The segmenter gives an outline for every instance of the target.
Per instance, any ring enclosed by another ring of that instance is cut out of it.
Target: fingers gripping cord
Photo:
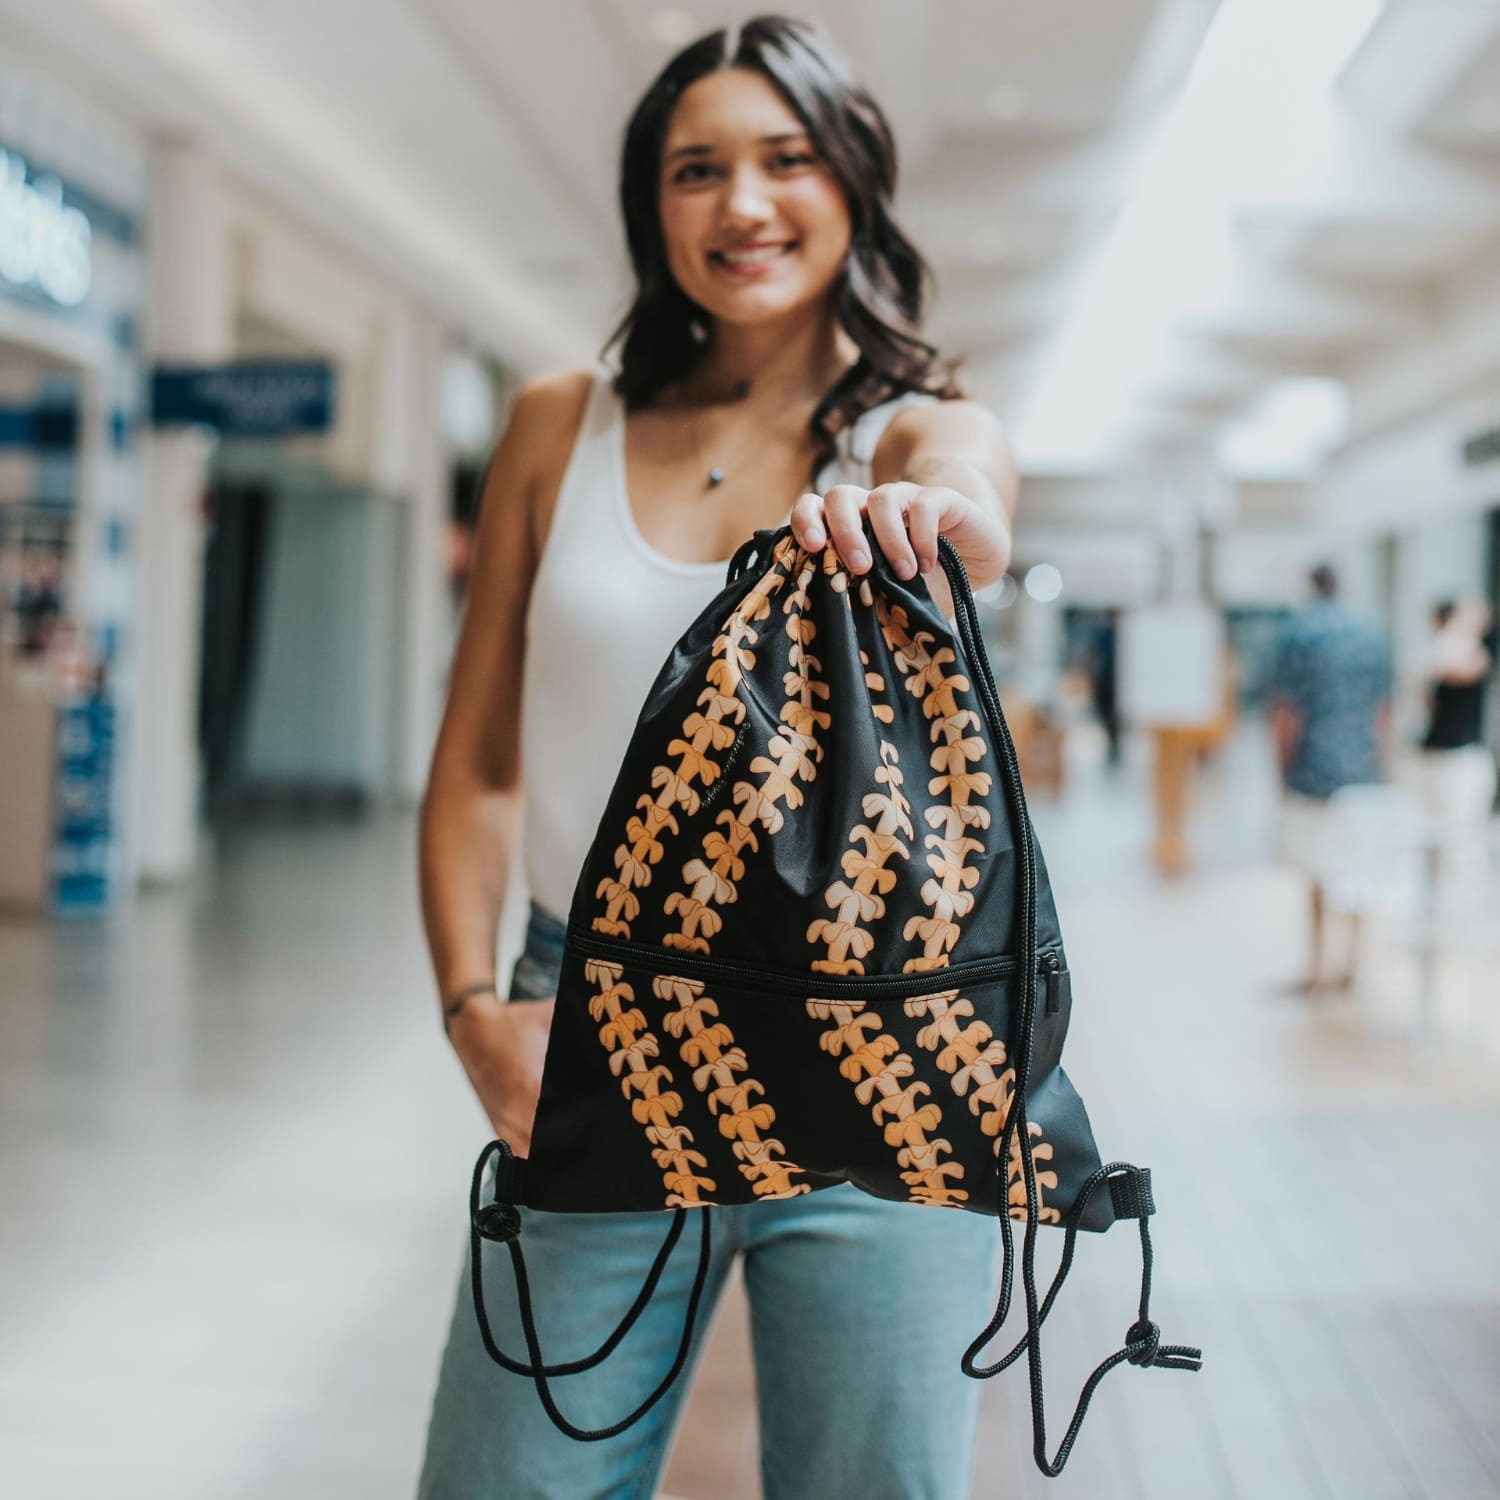
[[[1049,1477],[1060,1475],[1074,1444],[1096,1387],[1111,1368],[1124,1361],[1141,1366],[1197,1370],[1203,1362],[1200,1349],[1160,1344],[1160,1330],[1148,1317],[1152,1256],[1148,1219],[1153,1211],[1149,1172],[1122,1162],[1099,1167],[1086,1181],[1068,1216],[1063,1254],[1056,1275],[1039,1308],[1035,1280],[1035,1237],[1039,1215],[1037,1184],[1026,1107],[1037,999],[1037,887],[1035,846],[1015,749],[988,664],[973,595],[962,559],[948,538],[939,536],[939,553],[955,604],[955,619],[1001,758],[1019,870],[1016,917],[1020,944],[1021,1001],[1015,1027],[1015,1078],[1013,1099],[997,1146],[998,1214],[1003,1253],[1000,1291],[993,1317],[964,1353],[960,1368],[971,1377],[987,1380],[1007,1368],[1025,1351],[1028,1357],[1035,1463]],[[1137,1217],[1140,1226],[1143,1268],[1139,1315],[1126,1334],[1124,1347],[1103,1362],[1090,1374],[1055,1458],[1048,1459],[1039,1331],[1070,1268],[1079,1225],[1094,1191],[1108,1179],[1117,1217]],[[1015,1253],[1009,1213],[1009,1161],[1018,1140],[1024,1186],[1026,1218],[1021,1257],[1027,1333],[997,1364],[978,1366],[977,1357],[1004,1324],[1011,1308]]]
[[[544,1363],[535,1324],[528,1277],[521,1245],[522,1223],[518,1208],[500,1197],[505,1183],[514,1180],[508,1169],[515,1159],[508,1143],[496,1139],[481,1155],[473,1173],[470,1201],[471,1242],[470,1265],[473,1300],[482,1342],[491,1359],[506,1370],[532,1379],[549,1418],[565,1435],[584,1442],[611,1438],[638,1422],[667,1392],[680,1374],[690,1350],[710,1259],[710,1224],[707,1209],[702,1210],[699,1259],[675,1363],[654,1391],[632,1414],[605,1428],[590,1430],[573,1425],[558,1411],[547,1381],[596,1367],[614,1351],[651,1300],[667,1262],[684,1229],[687,1209],[677,1208],[667,1235],[637,1298],[615,1330],[593,1354],[583,1359],[550,1366]],[[482,1269],[483,1241],[506,1244],[514,1267],[520,1315],[530,1363],[523,1363],[505,1354],[495,1341],[485,1308]],[[480,1205],[484,1171],[491,1160],[496,1160],[497,1198],[488,1205]]]

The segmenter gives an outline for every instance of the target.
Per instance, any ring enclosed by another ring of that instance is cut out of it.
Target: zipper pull
[[[1045,1014],[1050,1015],[1056,1014],[1065,1004],[1071,1004],[1071,981],[1069,971],[1063,968],[1058,955],[1049,953],[1043,956],[1040,966],[1045,977]]]

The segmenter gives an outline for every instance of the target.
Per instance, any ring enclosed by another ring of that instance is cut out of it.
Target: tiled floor
[[[0,1495],[13,1500],[398,1500],[411,1495],[433,1376],[459,1265],[467,1169],[484,1127],[436,1026],[417,922],[409,820],[351,830],[257,835],[190,890],[141,897],[106,926],[0,925]],[[1300,959],[1301,892],[1264,858],[1267,800],[1262,746],[1251,736],[1212,771],[1199,804],[1197,873],[1167,886],[1144,867],[1143,767],[1129,767],[1116,787],[1086,768],[1062,805],[1037,809],[1076,973],[1069,1063],[1106,1152],[1153,1165],[1158,1198],[1155,1314],[1167,1338],[1205,1345],[1202,1375],[1121,1369],[1106,1380],[1066,1475],[1048,1488],[1031,1467],[1024,1375],[1015,1369],[986,1388],[976,1495],[1016,1496],[1468,1500],[1500,1494],[1500,1218],[1493,1192],[1500,1121],[1500,972],[1472,957],[1444,970],[1448,1042],[1414,1050],[1401,1028],[1414,977],[1410,954],[1374,932],[1362,993],[1308,1004],[1278,992]],[[746,1500],[758,1494],[744,1305],[730,1286],[690,1401],[714,1415],[712,1449],[674,1452],[664,1487],[685,1500]],[[1133,1237],[1123,1227],[1087,1242],[1045,1341],[1054,1443],[1081,1379],[1133,1318]]]

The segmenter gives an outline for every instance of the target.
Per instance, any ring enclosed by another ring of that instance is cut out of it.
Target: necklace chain
[[[718,487],[723,481],[727,472],[722,464],[706,465],[704,450],[699,432],[695,425],[693,435],[700,466],[706,468],[705,490],[711,490]],[[741,403],[749,397],[750,381],[741,381],[735,386],[734,399],[737,403]],[[735,468],[748,449],[743,447],[735,456],[734,463]]]
[[[703,494],[709,493],[720,486],[729,475],[754,448],[764,443],[764,435],[752,430],[751,441],[741,446],[729,465],[708,462],[699,431],[695,425],[693,439],[701,471],[704,475]],[[751,380],[741,379],[735,384],[730,400],[737,404],[745,403],[751,392]]]
[[[699,430],[695,425],[693,433],[694,446],[704,480],[702,493],[706,494],[719,487],[750,453],[756,448],[765,446],[766,438],[764,431],[753,426],[748,441],[743,443],[727,465],[721,462],[712,463],[708,461]],[[732,399],[738,405],[748,399],[751,389],[751,381],[743,380],[736,385]]]

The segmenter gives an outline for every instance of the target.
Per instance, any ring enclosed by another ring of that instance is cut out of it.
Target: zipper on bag
[[[1012,954],[901,975],[866,976],[780,969],[717,959],[686,951],[609,939],[568,924],[567,943],[579,953],[617,961],[657,973],[667,972],[716,978],[746,988],[774,990],[800,996],[858,991],[863,994],[894,999],[927,993],[939,988],[962,988],[992,980],[1013,977],[1020,971],[1020,959]],[[1039,956],[1038,973],[1047,976],[1048,1011],[1052,1010],[1053,983],[1057,977],[1068,978],[1059,953],[1051,950]]]
[[[1060,1011],[1065,1003],[1071,1003],[1071,979],[1069,971],[1063,966],[1060,956],[1053,950],[1039,955],[1039,970],[1045,981],[1045,1014],[1053,1015]]]

